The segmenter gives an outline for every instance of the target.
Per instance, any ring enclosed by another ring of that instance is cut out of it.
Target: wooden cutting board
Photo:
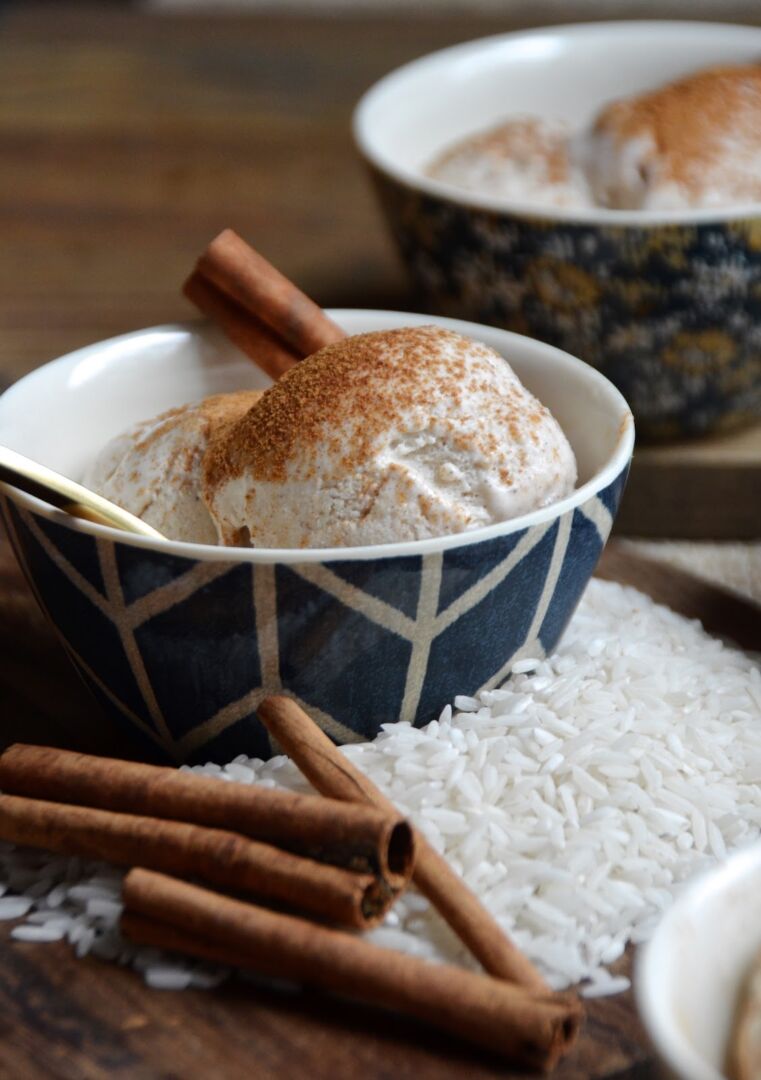
[[[616,523],[617,534],[654,538],[752,540],[761,537],[761,424],[738,432],[670,445],[636,447],[628,484]]]

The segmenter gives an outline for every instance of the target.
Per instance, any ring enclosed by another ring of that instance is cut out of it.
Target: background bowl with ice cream
[[[283,689],[301,701],[337,742],[370,739],[390,720],[426,723],[456,694],[500,684],[516,660],[549,652],[559,639],[594,568],[617,511],[633,447],[632,415],[620,393],[598,372],[554,348],[497,329],[424,316],[368,311],[331,312],[348,333],[435,322],[480,340],[506,356],[523,383],[553,411],[570,441],[578,461],[579,483],[571,495],[546,508],[500,524],[437,539],[338,549],[241,549],[145,539],[67,517],[13,488],[0,486],[0,503],[9,534],[25,573],[83,678],[116,721],[142,740],[144,752],[177,760],[228,760],[238,753],[268,756],[272,749],[255,713],[265,693]],[[267,385],[266,376],[212,330],[196,326],[165,326],[134,333],[85,348],[40,368],[0,397],[0,442],[76,478],[109,439],[142,418],[209,394]]]
[[[761,844],[756,844],[736,853],[693,883],[662,918],[635,970],[635,988],[639,1009],[649,1034],[669,1075],[681,1080],[722,1080],[726,1077],[732,1029],[743,984],[761,946]]]
[[[717,24],[645,21],[568,26],[501,35],[464,44],[426,56],[388,75],[365,94],[354,115],[355,138],[372,171],[385,215],[404,259],[431,309],[505,327],[561,347],[600,369],[622,390],[633,410],[640,435],[650,438],[683,437],[739,426],[761,417],[761,204],[707,209],[617,211],[600,208],[543,208],[464,191],[425,175],[427,166],[446,146],[513,115],[534,115],[584,125],[610,99],[635,94],[711,64],[755,63],[761,53],[761,29]]]

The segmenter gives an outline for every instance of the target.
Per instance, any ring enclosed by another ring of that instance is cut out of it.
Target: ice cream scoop
[[[211,544],[217,543],[217,531],[201,495],[201,467],[203,458],[210,444],[231,423],[239,419],[262,395],[257,391],[238,391],[233,393],[212,396],[198,403],[172,409],[155,418],[140,422],[107,444],[87,472],[84,482],[91,489],[142,519],[170,539]]]
[[[761,66],[718,67],[694,74],[646,94],[615,102],[602,109],[591,129],[575,139],[572,155],[586,174],[595,200],[601,205],[621,209],[669,209],[728,205],[761,200]]]
[[[554,417],[520,382],[505,359],[485,345],[439,327],[425,326],[361,334],[322,349],[287,372],[238,422],[229,425],[211,445],[204,459],[204,497],[223,544],[289,548],[348,546],[414,540],[457,533],[526,513],[565,496],[575,486],[576,466],[572,449]]]
[[[492,129],[462,140],[439,156],[427,169],[431,177],[480,194],[550,206],[587,206],[592,204],[586,180],[569,153],[570,127],[562,122],[535,118],[515,118]]]

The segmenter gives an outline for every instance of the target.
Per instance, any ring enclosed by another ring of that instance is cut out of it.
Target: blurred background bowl
[[[434,322],[482,340],[509,358],[520,379],[553,411],[573,446],[579,467],[579,486],[569,497],[549,507],[494,526],[440,539],[359,548],[295,550],[234,549],[139,538],[71,518],[10,487],[0,485],[0,507],[21,566],[80,674],[107,711],[140,742],[143,753],[177,760],[229,760],[237,754],[269,756],[272,748],[255,712],[263,695],[283,689],[298,699],[338,743],[374,737],[384,723],[401,719],[421,724],[434,718],[455,695],[502,683],[516,659],[552,651],[570,618],[603,549],[622,495],[634,441],[631,413],[619,392],[595,370],[552,347],[493,328],[410,314],[339,310],[330,313],[349,333]],[[267,377],[210,328],[180,325],[151,328],[90,346],[35,370],[0,397],[0,442],[76,479],[107,440],[135,421],[211,393],[267,385]]]
[[[456,141],[516,115],[554,116],[581,127],[609,100],[643,91],[709,65],[756,62],[761,55],[761,28],[710,23],[643,21],[565,26],[489,37],[439,51],[399,68],[373,86],[360,101],[354,116],[354,138],[372,170],[387,221],[426,306],[434,310],[504,327],[557,345],[600,369],[621,389],[633,409],[639,436],[654,440],[687,437],[740,427],[761,417],[761,204],[721,210],[631,211],[534,207],[464,191],[424,175],[434,156]]]
[[[738,852],[687,888],[661,921],[637,965],[635,987],[638,1006],[650,1036],[668,1073],[682,1080],[724,1080],[730,1039],[741,987],[761,945],[761,843]]]

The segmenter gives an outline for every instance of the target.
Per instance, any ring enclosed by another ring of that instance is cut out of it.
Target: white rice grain
[[[477,695],[457,696],[426,729],[388,722],[374,742],[347,746],[344,751],[417,826],[492,910],[501,924],[557,989],[581,981],[589,998],[623,991],[629,980],[607,972],[630,944],[646,941],[664,910],[690,877],[761,835],[761,677],[756,660],[707,636],[696,622],[685,620],[631,589],[592,580],[555,656],[519,659],[507,684]],[[121,872],[100,865],[0,844],[0,919],[28,918],[12,931],[17,940],[58,940],[65,935],[77,951],[133,965],[151,985],[164,988],[216,985],[228,972],[126,944],[118,935]],[[436,960],[474,964],[423,897],[411,890],[400,898],[384,924],[367,935],[379,944]],[[264,762],[239,755],[227,765],[208,764],[193,771],[226,780],[308,792],[309,785],[285,757]]]
[[[0,920],[11,920],[25,916],[31,910],[33,903],[32,898],[21,896],[5,896],[0,899]]]

